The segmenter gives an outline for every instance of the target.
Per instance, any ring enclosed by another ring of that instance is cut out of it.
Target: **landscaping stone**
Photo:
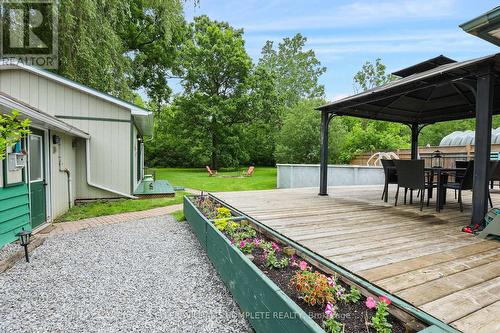
[[[18,242],[14,243],[8,244],[0,251],[0,273],[1,273],[11,268],[18,261],[22,258],[25,260],[25,252],[23,247],[21,247]],[[36,236],[32,237],[28,247],[29,256],[31,257],[31,252],[44,243],[45,239],[44,237]]]
[[[9,244],[7,244],[0,248],[0,262],[3,260],[7,259],[9,257],[15,252],[18,250],[19,250],[19,244],[13,243]]]
[[[186,223],[178,223],[171,217],[156,217],[143,220],[94,227],[79,232],[48,236],[44,244],[31,253],[31,264],[19,259],[15,266],[0,275],[0,332],[130,332],[248,332],[250,327],[215,271]]]

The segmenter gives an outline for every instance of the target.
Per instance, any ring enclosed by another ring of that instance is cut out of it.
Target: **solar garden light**
[[[21,229],[23,230],[15,235],[18,237],[19,237],[20,245],[24,247],[25,253],[26,262],[29,262],[28,245],[30,243],[30,239],[31,233],[32,232],[24,230],[24,228]]]
[[[442,153],[438,150],[434,151],[431,157],[431,164],[433,168],[442,168],[443,166],[443,157]]]

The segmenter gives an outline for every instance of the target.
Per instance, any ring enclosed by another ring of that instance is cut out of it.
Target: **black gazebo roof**
[[[476,116],[475,92],[477,85],[477,81],[485,67],[489,65],[496,74],[500,73],[500,53],[460,62],[456,62],[446,57],[440,56],[395,73],[408,76],[396,80],[381,87],[374,88],[366,91],[319,107],[318,110],[341,115],[411,124],[428,124],[443,121],[471,118]],[[496,75],[493,97],[493,114],[500,114],[500,77]],[[417,68],[423,64],[429,64],[436,67],[409,75],[409,70]],[[440,61],[445,63],[440,65]]]

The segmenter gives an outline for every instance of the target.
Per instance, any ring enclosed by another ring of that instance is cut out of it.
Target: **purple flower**
[[[324,313],[325,313],[328,318],[333,318],[335,313],[335,309],[333,305],[334,304],[328,303],[326,306]]]
[[[329,286],[333,286],[335,285],[335,281],[334,277],[329,277],[327,278],[328,284]]]

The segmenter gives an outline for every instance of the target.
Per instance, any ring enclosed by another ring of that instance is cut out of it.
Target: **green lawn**
[[[103,200],[94,202],[84,203],[76,205],[66,213],[60,217],[56,219],[56,222],[62,222],[71,221],[100,216],[109,215],[127,212],[138,211],[182,203],[183,197],[187,192],[176,192],[175,197],[159,198],[136,200],[123,199],[111,201],[107,201]]]
[[[225,191],[233,191],[256,190],[274,189],[276,186],[276,168],[272,167],[256,167],[253,176],[249,177],[240,177],[241,172],[231,171],[220,171],[218,176],[214,177],[209,177],[206,169],[182,168],[164,168],[156,169],[156,178],[168,180],[174,186],[179,186],[212,192]],[[175,198],[160,198],[136,200],[123,199],[114,201],[101,201],[79,204],[60,217],[55,220],[58,222],[73,221],[88,218],[134,211],[144,210],[181,203],[185,192],[176,192]],[[178,220],[182,220],[182,212],[176,212],[175,216]]]
[[[219,171],[217,176],[213,177],[209,177],[206,169],[180,168],[162,168],[156,169],[156,179],[163,179],[167,180],[174,186],[179,186],[212,192],[256,190],[272,189],[276,188],[276,178],[277,172],[275,167],[256,167],[253,176],[249,177],[234,177],[241,175],[241,172],[233,171]]]
[[[179,222],[185,221],[185,218],[183,210],[182,209],[180,210],[175,211],[170,214],[172,216]]]

